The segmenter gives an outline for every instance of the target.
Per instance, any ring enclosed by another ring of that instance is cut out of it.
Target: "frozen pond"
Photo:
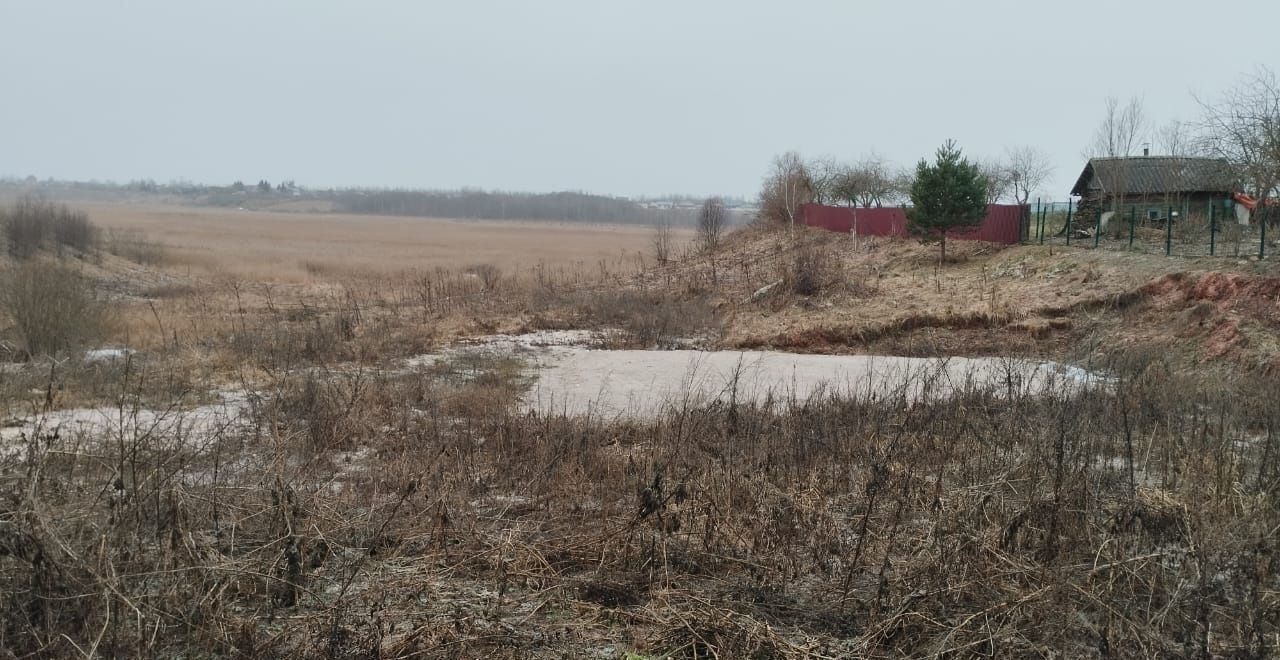
[[[653,416],[669,404],[704,404],[713,401],[784,401],[828,393],[852,397],[905,397],[909,400],[946,396],[971,389],[988,389],[1000,393],[1070,391],[1092,384],[1102,384],[1106,379],[1074,366],[1007,358],[920,358],[854,355],[814,355],[764,351],[610,350],[589,348],[590,334],[557,333],[488,337],[469,350],[515,353],[530,362],[533,383],[523,402],[526,408],[540,412],[633,417]]]

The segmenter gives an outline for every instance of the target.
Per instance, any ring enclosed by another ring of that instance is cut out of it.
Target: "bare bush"
[[[93,283],[71,268],[43,260],[33,260],[18,264],[4,276],[4,286],[0,294],[0,303],[14,326],[28,356],[53,355],[78,347],[100,336],[105,328],[105,310],[97,298]]]
[[[666,266],[670,261],[672,256],[673,242],[670,223],[664,221],[655,226],[652,241],[652,248],[655,260],[659,266]]]
[[[580,312],[596,325],[622,331],[620,345],[642,347],[665,347],[679,344],[681,340],[701,338],[716,332],[718,319],[706,300],[698,297],[684,298],[652,292],[620,291],[591,294],[579,306]]]
[[[810,296],[819,293],[827,283],[829,276],[829,259],[823,247],[811,241],[802,238],[796,242],[792,252],[791,271],[787,274],[793,291],[799,295]]]
[[[716,197],[706,199],[699,210],[697,225],[699,247],[704,251],[710,253],[716,251],[720,246],[728,224],[728,211],[721,199]]]
[[[502,277],[502,272],[495,264],[486,263],[474,266],[469,269],[470,273],[479,278],[484,291],[488,292],[494,290],[497,286]]]
[[[70,248],[85,254],[98,246],[99,230],[89,220],[86,213],[62,207],[54,217],[52,236],[56,248],[61,254],[62,248]]]
[[[745,404],[735,387],[710,404],[675,403],[653,419],[627,421],[531,412],[510,415],[511,392],[496,389],[515,368],[469,352],[433,369],[388,373],[318,371],[277,381],[243,425],[150,420],[125,404],[106,416],[108,425],[85,435],[40,428],[0,457],[0,571],[0,645],[18,657],[364,657],[511,656],[511,649],[542,648],[555,657],[581,657],[628,621],[627,654],[646,657],[861,657],[963,656],[1274,657],[1276,650],[1275,600],[1280,452],[1274,378],[1234,373],[1219,379],[1180,375],[1160,360],[1165,348],[1127,349],[1106,368],[1106,384],[1061,383],[1047,392],[1028,390],[1013,362],[994,390],[922,370],[900,389],[865,398],[829,394]],[[137,382],[120,382],[119,400],[137,399]]]
[[[26,197],[5,210],[0,217],[9,254],[16,258],[30,258],[45,244],[50,226],[40,217],[36,210],[38,202]]]
[[[793,226],[799,222],[800,205],[812,201],[814,194],[811,176],[806,165],[798,153],[788,152],[774,158],[771,171],[765,178],[759,198],[760,216],[764,221]]]
[[[11,256],[22,259],[29,258],[45,247],[52,247],[61,254],[64,249],[69,248],[86,254],[98,245],[99,231],[89,220],[86,214],[63,205],[28,197],[16,202],[0,213],[0,222]]]
[[[164,264],[168,258],[168,251],[164,244],[150,239],[144,232],[135,229],[125,230],[109,229],[105,240],[107,252],[142,265],[157,266]]]

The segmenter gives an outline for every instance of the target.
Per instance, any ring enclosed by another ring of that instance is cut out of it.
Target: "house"
[[[1211,207],[1217,207],[1219,213],[1234,213],[1232,197],[1240,188],[1226,159],[1183,156],[1150,156],[1144,151],[1144,156],[1092,158],[1088,161],[1071,191],[1072,195],[1080,198],[1078,208],[1084,216],[1100,211],[1116,211],[1121,214],[1133,212],[1138,219],[1155,220],[1165,218],[1171,211],[1174,217],[1190,214],[1208,214]]]

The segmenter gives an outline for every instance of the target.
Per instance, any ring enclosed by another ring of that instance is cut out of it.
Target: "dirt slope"
[[[1229,358],[1258,366],[1276,361],[1278,269],[1273,263],[1229,258],[1184,258],[1112,251],[1032,245],[1006,247],[979,243],[956,243],[953,260],[939,266],[936,247],[899,239],[860,239],[818,230],[801,231],[793,237],[785,232],[754,229],[738,233],[713,263],[706,256],[648,276],[647,285],[681,287],[688,291],[713,291],[724,319],[721,345],[739,348],[770,348],[803,352],[984,355],[1013,353],[1084,359],[1086,351],[1143,344],[1178,343],[1180,354],[1195,361]],[[793,286],[804,255],[818,254],[821,287],[812,295],[799,295]]]

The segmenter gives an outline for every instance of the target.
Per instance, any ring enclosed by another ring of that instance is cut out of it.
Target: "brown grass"
[[[392,273],[401,271],[467,267],[479,263],[491,263],[510,270],[527,269],[542,263],[595,269],[599,260],[633,262],[640,256],[650,260],[651,228],[634,226],[458,220],[329,214],[241,211],[219,208],[112,204],[81,204],[97,224],[107,229],[144,231],[149,238],[164,244],[177,264],[187,266],[198,273],[223,272],[260,281],[304,281],[317,274]],[[692,233],[686,230],[671,230],[677,241],[689,241]]]
[[[15,653],[39,656],[426,657],[556,658],[625,651],[659,657],[881,657],[950,655],[1189,656],[1267,657],[1274,652],[1279,455],[1272,429],[1280,415],[1264,381],[1199,383],[1176,375],[1150,353],[1108,364],[1116,384],[1081,395],[996,397],[976,392],[929,404],[893,397],[874,403],[819,397],[770,410],[749,406],[673,407],[651,422],[624,423],[511,413],[512,366],[473,354],[436,369],[396,373],[360,367],[285,377],[262,389],[249,424],[206,437],[120,425],[101,437],[44,433],[1,459],[0,484],[14,494],[0,510],[0,594],[6,607],[0,642]],[[120,374],[124,402],[148,373]]]
[[[467,251],[501,228],[401,219],[257,214],[192,209],[115,207],[93,221],[145,230],[178,255],[150,268],[111,259],[80,265],[108,289],[121,318],[113,340],[141,351],[125,363],[89,364],[73,360],[0,370],[4,414],[38,420],[36,429],[5,428],[0,466],[0,648],[20,657],[521,658],[604,657],[1269,657],[1275,655],[1280,586],[1280,452],[1274,371],[1238,367],[1274,348],[1276,279],[1238,276],[1152,277],[1189,266],[1184,261],[1033,247],[956,246],[964,258],[937,270],[931,249],[904,242],[807,235],[823,252],[821,287],[809,295],[751,295],[795,268],[794,242],[766,232],[732,235],[719,255],[688,255],[657,271],[609,259],[558,258],[558,245],[531,262],[511,235],[497,240],[505,255]],[[652,346],[703,333],[709,343],[775,336],[863,351],[918,332],[946,336],[928,350],[961,354],[984,340],[1010,350],[1004,326],[1058,358],[1078,349],[1051,342],[1069,335],[1112,380],[1096,387],[1037,397],[1009,387],[930,402],[895,394],[874,402],[827,396],[772,405],[670,406],[654,419],[624,421],[527,413],[515,407],[533,364],[519,356],[450,350],[434,365],[409,367],[402,358],[440,349],[452,338],[541,327],[615,327],[627,345]],[[149,411],[180,418],[220,387],[247,391],[243,423],[210,428],[137,422]],[[1209,338],[1225,346],[1220,363],[1181,363],[1168,344]],[[58,408],[102,404],[106,426],[51,428]],[[436,246],[415,230],[448,226],[462,243]],[[439,254],[440,267],[404,267],[417,252]],[[544,225],[528,225],[520,235],[547,238]],[[1148,335],[1121,334],[1132,323],[1151,329]],[[584,246],[607,240],[590,228]]]

